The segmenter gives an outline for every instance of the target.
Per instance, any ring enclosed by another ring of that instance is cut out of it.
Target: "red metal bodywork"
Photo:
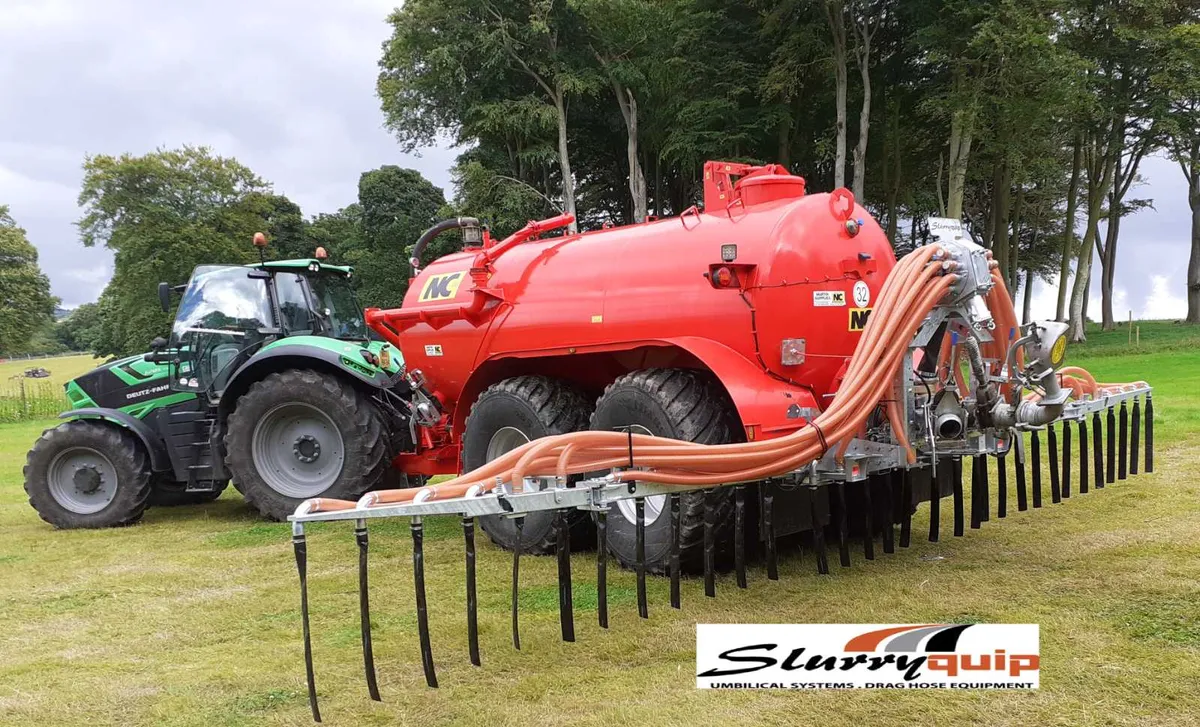
[[[367,311],[367,323],[401,350],[408,369],[420,369],[447,413],[441,427],[423,431],[418,453],[399,457],[395,464],[406,471],[430,474],[457,472],[459,443],[470,405],[487,386],[510,376],[533,373],[569,379],[593,396],[625,371],[660,366],[707,368],[719,378],[732,398],[748,439],[772,438],[796,430],[825,405],[859,337],[863,314],[851,310],[870,307],[896,260],[883,230],[846,192],[806,195],[803,180],[774,165],[763,167],[711,162],[705,166],[705,210],[690,209],[679,217],[573,235],[533,240],[538,233],[570,223],[568,216],[532,224],[509,239],[439,258],[413,280],[401,309]],[[781,363],[782,339],[805,339],[805,362],[790,367]],[[861,280],[868,287],[870,302],[856,306],[853,286]],[[736,259],[722,260],[722,245],[736,244]],[[713,279],[730,280],[724,288]]]

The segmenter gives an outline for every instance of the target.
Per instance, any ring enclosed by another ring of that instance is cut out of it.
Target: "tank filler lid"
[[[736,188],[740,193],[743,206],[748,207],[782,199],[798,198],[805,195],[805,181],[803,177],[785,173],[783,174],[756,174],[745,177],[737,182]]]

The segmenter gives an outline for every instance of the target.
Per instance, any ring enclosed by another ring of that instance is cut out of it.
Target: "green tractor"
[[[371,488],[406,486],[405,476],[390,466],[393,455],[412,448],[409,422],[420,383],[406,373],[398,350],[371,337],[350,284],[351,269],[316,259],[271,261],[247,266],[207,265],[197,267],[183,289],[170,339],[156,338],[149,353],[110,362],[65,384],[72,409],[60,416],[68,421],[43,433],[29,453],[23,475],[30,502],[44,520],[60,528],[120,526],[136,522],[148,506],[196,503],[216,499],[232,480],[247,501],[269,518],[284,520],[303,499],[320,496],[355,499]],[[172,288],[161,282],[158,293],[164,310],[169,310]]]

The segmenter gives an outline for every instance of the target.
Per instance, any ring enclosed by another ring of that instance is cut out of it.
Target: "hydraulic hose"
[[[437,223],[422,233],[414,246],[410,260],[414,277],[420,272],[420,258],[426,246],[440,234],[449,230],[467,227],[477,227],[481,224],[477,218],[469,217],[457,217],[443,220]]]

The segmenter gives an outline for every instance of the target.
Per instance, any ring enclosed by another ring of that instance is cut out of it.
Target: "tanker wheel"
[[[635,432],[706,444],[722,444],[741,440],[733,405],[723,387],[708,372],[686,369],[649,369],[626,374],[607,387],[591,419],[591,430],[623,430],[631,426]],[[701,568],[703,555],[704,503],[715,510],[715,539],[720,551],[727,551],[732,541],[733,519],[732,488],[719,488],[714,490],[680,493],[680,560],[682,570],[694,572]],[[647,570],[659,574],[667,572],[671,542],[671,526],[667,495],[645,497],[645,556]],[[626,499],[611,504],[607,518],[607,539],[609,552],[625,567],[634,568],[636,561],[636,520],[634,499]]]
[[[219,498],[229,484],[229,479],[214,482],[211,490],[186,492],[186,484],[170,478],[164,478],[156,475],[152,479],[152,487],[149,504],[154,507],[169,507],[202,504],[214,501]]]
[[[247,502],[271,519],[285,520],[303,500],[316,497],[355,500],[381,481],[389,465],[388,444],[381,418],[370,400],[342,378],[307,370],[289,370],[271,374],[255,384],[237,401],[235,410],[229,417],[225,436],[226,462],[235,485]]]
[[[146,509],[151,490],[149,462],[142,444],[130,433],[114,425],[90,420],[74,420],[45,431],[29,451],[23,472],[25,480],[24,486],[30,503],[44,520],[58,528],[97,528],[129,525],[138,521]]]
[[[569,384],[552,378],[528,375],[507,379],[493,385],[483,392],[473,405],[466,422],[463,449],[463,472],[470,471],[530,441],[541,437],[587,429],[590,408],[584,397]],[[540,554],[551,552],[556,545],[557,535],[552,510],[526,514],[520,540],[522,552]],[[481,527],[498,546],[508,550],[516,548],[518,534],[515,520],[502,516],[479,517]],[[573,508],[566,513],[572,549],[581,549],[592,542],[592,521],[586,512]]]

